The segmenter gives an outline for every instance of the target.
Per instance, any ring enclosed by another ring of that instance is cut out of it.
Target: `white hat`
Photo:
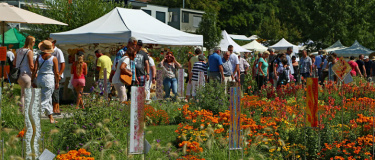
[[[365,56],[364,59],[369,59],[369,56]]]
[[[240,52],[235,52],[236,55],[239,56],[241,55]]]

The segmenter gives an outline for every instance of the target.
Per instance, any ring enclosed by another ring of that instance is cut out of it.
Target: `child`
[[[286,85],[289,81],[289,71],[288,60],[286,58],[282,58],[281,61],[282,66],[280,65],[277,70],[278,78],[277,84],[277,88],[278,90],[281,86],[282,85]]]

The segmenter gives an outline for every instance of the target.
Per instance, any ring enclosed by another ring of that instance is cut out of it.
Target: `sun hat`
[[[54,51],[53,47],[52,46],[52,42],[48,40],[45,40],[41,42],[38,44],[38,47],[42,52],[47,53],[53,53]]]
[[[369,56],[365,56],[364,59],[369,59]]]
[[[235,52],[236,55],[239,56],[241,55],[240,52]]]
[[[201,53],[198,57],[198,60],[201,61],[205,61],[206,57],[202,54]]]
[[[375,61],[375,56],[372,56],[371,60]]]

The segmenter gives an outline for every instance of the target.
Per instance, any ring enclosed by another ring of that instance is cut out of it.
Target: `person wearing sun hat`
[[[55,89],[59,87],[59,78],[58,61],[56,57],[52,56],[52,54],[54,51],[53,47],[52,42],[48,41],[49,40],[45,40],[40,42],[38,46],[42,52],[35,62],[34,69],[32,73],[32,78],[31,78],[34,89],[36,87],[41,88],[41,107],[42,111],[49,117],[51,123],[58,123],[54,120],[53,116],[52,95]]]

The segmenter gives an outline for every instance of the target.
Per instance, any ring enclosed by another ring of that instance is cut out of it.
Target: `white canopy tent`
[[[342,49],[333,51],[338,54],[339,57],[343,56],[344,57],[355,56],[359,56],[360,54],[367,55],[367,56],[374,52],[375,51],[369,50],[371,49],[366,48],[360,44],[356,39],[352,46]]]
[[[342,45],[341,41],[339,40],[337,41],[332,45],[329,47],[325,49],[324,50],[328,52],[335,52],[336,50],[340,50],[348,48],[348,47]],[[314,52],[311,54],[318,54],[318,52]]]
[[[247,44],[242,46],[243,48],[254,51],[260,51],[262,52],[267,50],[268,48],[264,46],[255,40],[253,40],[253,41]]]
[[[132,36],[142,41],[146,44],[176,45],[179,46],[203,46],[203,36],[201,35],[190,34],[176,29],[158,20],[141,10],[119,8],[117,7],[110,12],[94,21],[76,29],[70,31],[58,33],[52,33],[51,37],[57,40],[57,44],[81,44],[104,43],[116,43],[125,42]]]
[[[249,38],[244,35],[239,35],[229,34],[230,37],[235,40],[252,41],[250,40],[253,40]]]
[[[293,48],[293,52],[296,53],[298,53],[299,49],[300,48],[296,45],[294,45],[283,38],[280,41],[275,44],[271,46],[269,46],[276,50],[287,50],[288,47],[292,47]]]
[[[251,39],[249,40],[255,40],[259,38],[257,35],[253,35],[247,38]]]
[[[220,43],[219,46],[219,48],[220,46],[222,51],[227,51],[229,45],[233,45],[233,51],[236,52],[252,52],[250,51],[245,49],[240,46],[235,42],[232,39],[224,29],[222,32],[222,38],[223,38]]]

